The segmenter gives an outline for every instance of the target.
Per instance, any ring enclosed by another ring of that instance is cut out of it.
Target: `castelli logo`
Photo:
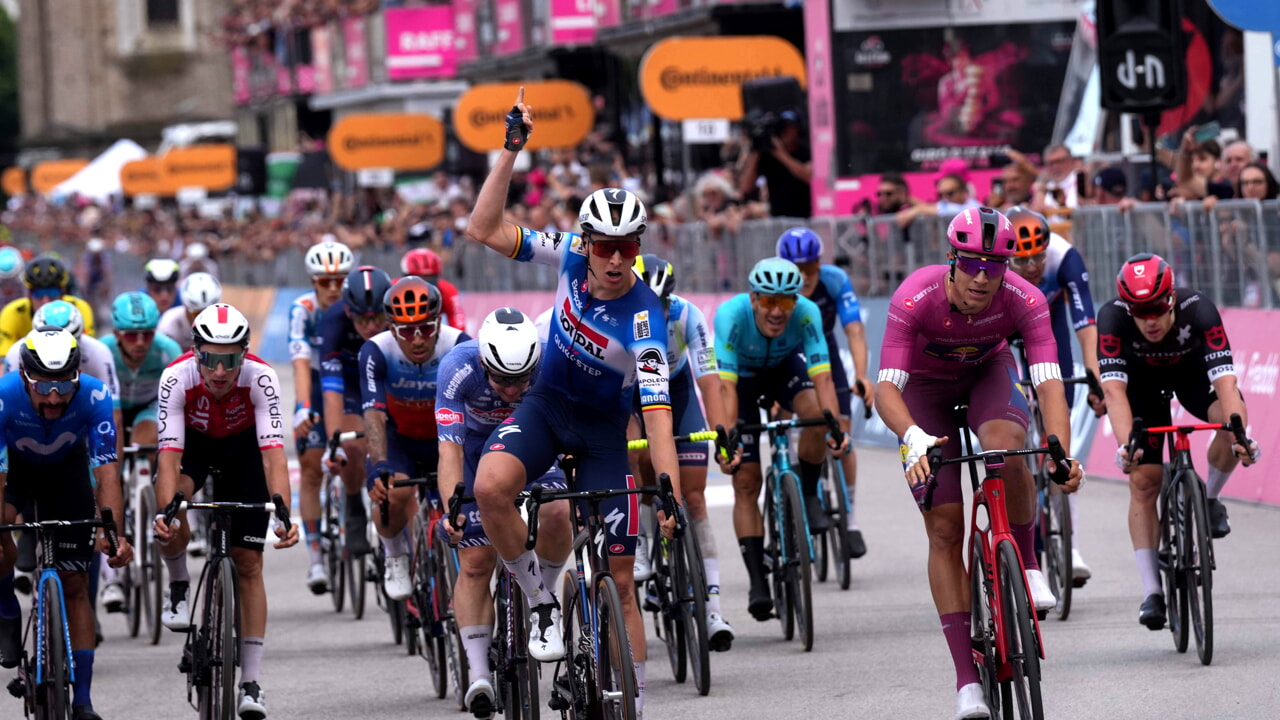
[[[943,319],[943,327],[950,330],[953,326],[953,322],[949,317]]]
[[[913,309],[915,305],[915,301],[911,298],[904,300],[903,305],[908,309]]]

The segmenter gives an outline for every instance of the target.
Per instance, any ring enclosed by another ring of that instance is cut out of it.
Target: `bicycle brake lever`
[[[185,494],[181,491],[177,491],[174,495],[170,502],[163,511],[165,524],[170,525],[180,510],[180,506],[185,501]]]
[[[1050,479],[1060,485],[1066,483],[1070,478],[1069,465],[1069,458],[1056,435],[1048,435],[1047,444],[1051,461],[1049,472]]]
[[[105,536],[107,540],[109,549],[108,556],[112,558],[116,557],[118,549],[118,542],[116,525],[114,521],[112,510],[108,507],[103,507],[100,512],[100,515]]]
[[[528,515],[527,532],[527,536],[525,546],[527,550],[533,550],[536,546],[538,530],[538,514],[540,506],[543,489],[542,485],[535,485],[530,491],[530,496],[527,502],[526,507]]]
[[[272,496],[272,501],[275,507],[275,514],[287,533],[291,530],[292,526],[290,512],[281,495],[277,493]]]
[[[843,444],[844,438],[844,434],[841,429],[839,422],[830,410],[824,408],[823,415],[828,427],[829,434],[836,442],[838,446]]]

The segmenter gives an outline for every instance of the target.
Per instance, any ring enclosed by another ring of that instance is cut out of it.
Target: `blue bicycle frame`
[[[44,597],[43,588],[47,582],[53,582],[60,600],[66,658],[73,658],[69,628],[67,621],[65,597],[61,580],[57,570],[46,566],[41,570],[37,587],[41,590],[37,594],[34,608],[36,629],[36,686],[43,685],[45,635],[47,631],[44,620]],[[69,679],[73,684],[75,680],[75,664],[73,659],[69,664]]]

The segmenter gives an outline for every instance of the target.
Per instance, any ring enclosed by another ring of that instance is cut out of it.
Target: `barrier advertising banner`
[[[497,30],[497,38],[492,48],[493,54],[499,56],[515,54],[523,50],[525,45],[524,38],[524,27],[522,17],[521,0],[494,0],[495,25]]]
[[[596,24],[594,0],[551,0],[550,8],[551,12],[550,24],[553,45],[590,44],[594,40]]]
[[[405,80],[452,77],[456,72],[457,63],[453,24],[453,9],[449,6],[431,6],[415,8],[389,8],[385,11],[386,49],[386,63],[389,80]]]
[[[527,149],[573,147],[583,141],[594,126],[595,114],[587,89],[576,82],[561,80],[485,84],[473,87],[459,98],[453,114],[454,128],[460,142],[473,151],[481,153],[501,149],[505,141],[505,116],[510,110],[521,86],[525,88],[525,100],[531,107],[537,131],[530,135]]]
[[[364,114],[346,116],[333,125],[328,135],[328,150],[334,162],[343,169],[350,171],[372,168],[386,168],[396,170],[424,170],[437,166],[444,158],[445,135],[442,123],[435,117],[423,114]]]
[[[478,48],[476,8],[477,0],[453,0],[454,30],[455,50],[456,60],[459,65],[473,61],[478,56]]]
[[[313,66],[312,64],[314,92],[320,94],[327,94],[333,92],[334,82],[332,68],[332,43],[333,34],[328,26],[312,28],[311,35]]]
[[[769,36],[744,36],[740,37],[675,37],[660,41],[649,49],[642,62],[640,77],[642,95],[655,114],[667,120],[718,118],[737,120],[742,118],[741,86],[745,81],[765,77],[794,76],[803,88],[806,83],[805,61],[798,49],[783,38]]]
[[[5,169],[2,175],[0,175],[0,186],[6,195],[14,196],[25,194],[27,190],[27,176],[26,172],[23,168],[16,166],[12,166]]]
[[[224,191],[235,185],[238,173],[236,149],[232,144],[194,146],[174,149],[165,154],[161,159],[166,182],[174,189],[198,187],[210,192]]]
[[[126,163],[121,167],[120,176],[122,190],[126,196],[148,195],[171,196],[175,193],[177,188],[168,180],[161,159],[152,155],[141,159]]]
[[[33,190],[38,193],[48,193],[64,181],[69,179],[90,163],[88,159],[64,159],[43,162],[34,166],[31,173],[31,185]]]
[[[365,26],[365,19],[358,18],[347,18],[342,21],[342,29],[344,53],[344,69],[341,79],[343,87],[349,89],[361,88],[368,84],[369,70]]]

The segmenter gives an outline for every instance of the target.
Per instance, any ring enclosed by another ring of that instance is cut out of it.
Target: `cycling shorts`
[[[130,428],[139,423],[147,422],[158,423],[158,399],[146,405],[139,406],[132,408],[122,410],[122,420],[125,428]]]
[[[846,368],[834,335],[828,333],[826,340],[829,349],[830,357],[831,376],[837,396],[837,403],[840,416],[846,418],[851,417],[853,393],[849,390],[851,386]]]
[[[534,388],[524,399],[512,415],[495,429],[488,439],[483,454],[505,452],[519,459],[525,468],[526,477],[540,477],[561,454],[573,454],[577,460],[574,489],[582,491],[633,488],[637,485],[630,471],[626,445],[627,415],[603,413],[596,407],[572,400],[548,388]],[[600,512],[605,519],[610,554],[621,557],[633,556],[639,527],[639,495],[630,494],[611,497],[600,504]],[[579,512],[590,513],[589,505],[584,502],[579,504]]]
[[[394,422],[388,419],[386,426],[387,457],[394,473],[403,475],[408,478],[421,478],[437,471],[439,457],[438,440],[418,440],[404,437],[397,432]],[[377,477],[366,477],[366,490],[371,489]],[[425,497],[427,490],[426,486],[419,486],[419,497]],[[372,471],[372,463],[366,456],[366,467],[369,475]]]
[[[258,446],[255,427],[251,427],[237,434],[217,439],[202,432],[188,431],[182,457],[181,473],[191,478],[196,493],[202,489],[211,474],[216,474],[213,490],[213,502],[267,503],[271,500],[268,489],[262,452]],[[236,512],[231,516],[230,545],[260,552],[264,549],[270,517],[267,513]]]
[[[96,518],[96,501],[92,486],[87,445],[82,440],[76,448],[60,460],[47,464],[37,464],[26,461],[19,453],[10,453],[8,472],[3,501],[26,514],[34,502],[34,517],[26,517],[27,520],[83,520]],[[96,527],[68,527],[54,530],[56,570],[68,572],[87,572],[95,554]]]
[[[297,452],[300,456],[308,450],[327,448],[328,439],[323,419],[323,393],[321,389],[319,371],[311,369],[311,383],[310,406],[315,417],[315,421],[309,433],[305,436],[295,439]],[[344,392],[344,412],[345,410],[345,396]]]
[[[363,379],[355,368],[347,368],[344,363],[343,372],[343,414],[363,416],[363,403],[360,389]],[[323,410],[323,393],[319,407]],[[313,407],[315,407],[315,393],[313,389]]]
[[[794,353],[773,368],[753,369],[753,376],[740,377],[737,385],[738,409],[738,420],[748,424],[757,424],[760,420],[758,399],[763,395],[769,404],[776,402],[789,412],[794,412],[794,399],[801,392],[814,389],[813,383],[808,375],[806,361],[803,353]],[[741,438],[743,463],[761,463],[761,458],[759,450],[758,433],[744,433]]]
[[[460,516],[466,520],[463,537],[456,547],[482,547],[491,545],[482,525],[482,519],[475,501],[461,505]],[[466,496],[474,496],[475,475],[479,460],[487,441],[486,437],[469,435],[464,450],[464,459],[463,470]],[[535,485],[551,489],[562,490],[567,487],[565,476],[557,465],[553,465],[548,471],[526,485],[526,490],[532,490]],[[439,532],[444,533],[443,526]]]
[[[1025,397],[1017,386],[1018,372],[1012,353],[1007,348],[958,377],[946,378],[910,377],[903,392],[903,398],[912,418],[921,429],[936,437],[949,437],[948,442],[942,446],[944,459],[960,456],[963,443],[958,434],[955,405],[968,404],[967,425],[976,432],[983,424],[993,420],[1006,420],[1016,423],[1025,430],[1028,426],[1029,408]],[[938,473],[933,499],[933,506],[963,502],[960,465],[946,465]]]
[[[1161,391],[1171,391],[1185,410],[1202,422],[1208,422],[1208,412],[1211,405],[1218,400],[1215,390],[1207,379],[1207,369],[1203,363],[1187,356],[1184,361],[1168,368],[1143,368],[1141,372],[1131,372],[1125,392],[1134,418],[1142,418],[1145,425],[1149,427],[1172,424],[1170,404]],[[1164,464],[1165,434],[1148,435],[1148,443],[1138,464]]]
[[[686,365],[682,371],[669,380],[669,392],[672,404],[674,434],[678,436],[706,430],[705,416],[697,396],[695,383],[690,365]],[[705,467],[708,460],[708,443],[704,442],[679,442],[676,447],[679,465],[683,467]],[[644,426],[637,387],[637,392],[633,396],[633,412],[640,420],[641,437],[647,437]]]

